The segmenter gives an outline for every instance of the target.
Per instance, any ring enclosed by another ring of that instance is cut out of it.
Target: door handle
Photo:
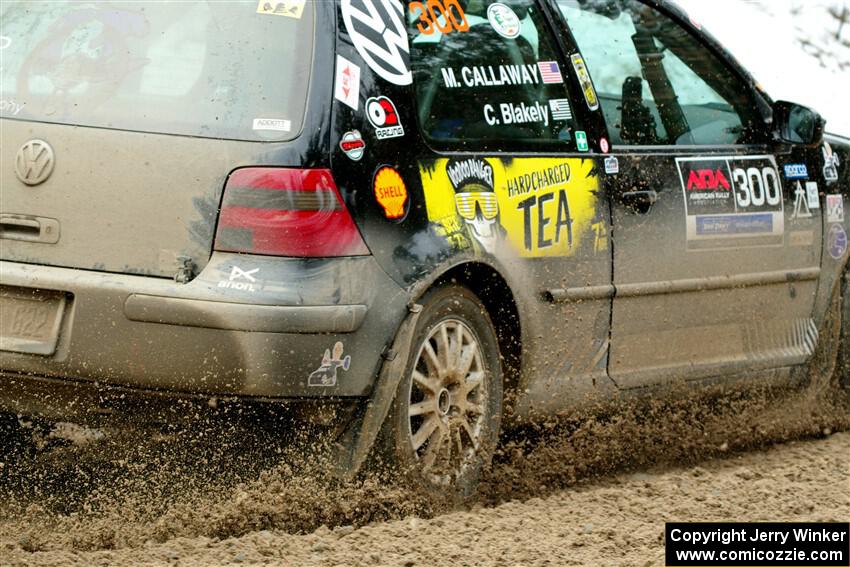
[[[34,216],[2,213],[0,217],[0,239],[16,240],[52,244],[58,243],[60,234],[59,223],[56,219]]]
[[[639,190],[620,193],[620,199],[622,204],[636,214],[647,214],[655,203],[658,201],[658,193],[654,190]]]

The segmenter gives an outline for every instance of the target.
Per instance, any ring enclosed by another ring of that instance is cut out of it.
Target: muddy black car
[[[84,419],[115,411],[114,400],[199,398],[285,405],[308,402],[352,407],[341,426],[340,469],[356,471],[379,438],[383,455],[432,487],[471,488],[496,445],[503,413],[523,421],[596,400],[646,392],[674,383],[800,381],[817,351],[848,361],[845,286],[850,221],[843,211],[850,184],[850,140],[824,135],[824,120],[806,107],[772,100],[718,43],[672,3],[644,0],[338,0],[261,0],[257,3],[4,3],[2,10],[0,265],[0,407],[19,416]]]

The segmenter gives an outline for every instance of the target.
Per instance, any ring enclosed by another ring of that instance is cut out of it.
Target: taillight
[[[368,250],[353,220],[343,202],[329,170],[320,169],[242,168],[233,172],[226,183],[214,248],[219,251],[240,252],[277,256],[316,257],[367,255]]]

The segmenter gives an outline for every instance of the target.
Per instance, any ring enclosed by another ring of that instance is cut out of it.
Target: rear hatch
[[[13,261],[114,272],[173,277],[183,256],[200,270],[209,260],[223,185],[230,170],[266,153],[261,143],[293,141],[302,130],[313,56],[314,10],[313,2],[252,2],[53,2],[4,2],[0,8],[0,244],[0,258]]]

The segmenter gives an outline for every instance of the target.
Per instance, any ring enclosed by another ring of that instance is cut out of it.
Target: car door
[[[497,266],[506,274],[519,307],[524,339],[520,405],[538,411],[553,411],[563,406],[564,400],[607,380],[606,368],[612,291],[608,202],[600,192],[598,171],[588,149],[594,141],[584,126],[590,112],[577,104],[581,86],[563,58],[544,11],[535,0],[513,0],[509,2],[439,3],[410,2],[411,59],[418,126],[425,144],[417,156],[428,228],[410,249],[422,254],[421,263],[438,272],[444,257],[449,264],[469,256]]]
[[[819,188],[809,179],[804,155],[776,154],[762,109],[770,107],[748,81],[702,42],[697,29],[670,14],[636,0],[588,3],[572,0],[556,0],[593,76],[613,147],[605,169],[612,209],[615,300],[613,304],[609,374],[621,388],[640,387],[676,378],[694,379],[799,364],[812,355],[818,332],[812,317],[819,268],[822,231]]]

